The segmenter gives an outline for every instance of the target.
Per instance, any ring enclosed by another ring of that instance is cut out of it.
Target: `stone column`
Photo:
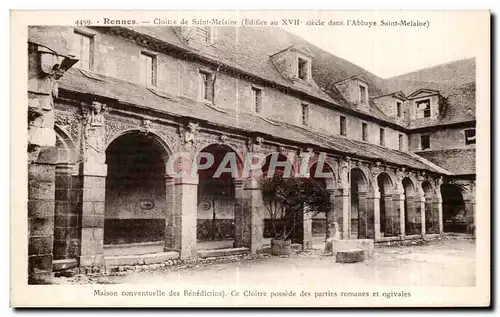
[[[302,216],[302,246],[303,250],[312,249],[312,212],[308,211],[304,211],[301,216]]]
[[[373,239],[377,240],[381,238],[380,211],[380,193],[378,189],[374,189],[367,194],[367,206],[368,222],[373,224],[368,232],[367,238]]]
[[[421,195],[416,197],[415,198],[414,202],[416,211],[416,217],[420,217],[419,218],[420,233],[423,239],[425,239],[426,231],[426,200],[425,196]]]
[[[194,258],[198,257],[196,244],[197,238],[197,205],[198,175],[195,176],[186,175],[174,178],[173,213],[173,241],[174,250],[179,251],[181,259]]]
[[[434,198],[432,206],[433,212],[433,220],[434,224],[433,226],[438,230],[435,233],[443,234],[443,216],[442,203],[442,199],[440,195],[436,197],[434,197]]]
[[[392,219],[394,225],[398,227],[397,230],[397,235],[395,232],[395,236],[399,235],[403,239],[405,235],[405,224],[404,205],[405,195],[403,194],[393,194],[393,209],[391,213],[391,221]]]
[[[361,239],[366,239],[368,236],[368,232],[370,231],[370,227],[374,228],[373,227],[373,224],[368,221],[367,204],[367,193],[365,192],[358,192],[358,238]]]
[[[240,215],[237,224],[237,241],[235,241],[235,247],[248,247],[252,253],[256,253],[257,251],[262,249],[263,243],[264,219],[264,208],[262,198],[262,193],[258,179],[245,179],[242,183],[243,190],[237,195],[240,195],[241,206],[237,212]]]
[[[233,247],[240,247],[244,246],[244,233],[243,208],[244,200],[243,181],[240,179],[234,179],[235,195],[235,202],[236,200],[234,212],[235,232],[235,236],[233,244]]]
[[[174,192],[174,178],[168,175],[165,175],[165,193],[166,199],[165,222],[165,238],[164,251],[168,251],[175,250],[174,220],[174,201],[175,197]]]
[[[475,200],[473,199],[469,199],[464,202],[465,203],[466,223],[466,233],[469,234],[475,235],[475,229],[476,224],[475,219],[476,218],[475,211],[476,213],[475,206]]]
[[[400,231],[399,216],[399,212],[394,212],[398,210],[394,207],[393,194],[386,194],[380,199],[384,199],[385,204],[385,236],[398,236]]]
[[[82,186],[81,199],[82,208],[81,217],[81,243],[80,266],[85,267],[89,266],[100,267],[103,265],[104,249],[103,250],[104,240],[105,199],[106,185],[107,165],[90,161],[83,163],[81,174],[81,182]]]
[[[30,277],[39,278],[43,278],[48,276],[52,273],[53,250],[54,220],[55,200],[55,157],[56,151],[49,148],[41,149],[40,157],[34,162],[28,164],[28,271]]]
[[[426,233],[436,233],[437,230],[434,229],[433,216],[432,202],[433,198],[431,197],[427,197],[425,203],[425,213],[424,211],[425,217],[425,223]]]
[[[349,201],[350,197],[348,188],[338,188],[336,191],[333,209],[334,209],[334,219],[338,224],[341,229],[341,235],[342,239],[349,239],[350,227],[349,228],[350,222],[350,218]]]

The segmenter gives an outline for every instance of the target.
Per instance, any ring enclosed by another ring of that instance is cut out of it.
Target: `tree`
[[[278,174],[270,178],[262,178],[261,183],[263,202],[269,214],[271,221],[274,239],[283,240],[289,240],[300,223],[302,216],[314,217],[317,213],[329,211],[330,205],[330,193],[320,184],[311,178],[285,178]]]

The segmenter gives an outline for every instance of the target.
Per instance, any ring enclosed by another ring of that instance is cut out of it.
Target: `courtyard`
[[[475,266],[475,240],[458,237],[446,237],[442,239],[408,246],[380,245],[375,247],[374,257],[360,263],[346,264],[335,263],[335,258],[322,255],[322,241],[315,239],[314,250],[306,252],[298,252],[290,256],[284,257],[267,256],[235,262],[211,264],[194,264],[148,271],[86,276],[78,275],[69,278],[63,277],[54,278],[53,283],[58,284],[164,284],[181,283],[195,286],[210,285],[273,285],[301,287],[308,286],[334,285],[339,286],[368,285],[379,286],[385,285],[398,286],[474,286],[476,277]]]

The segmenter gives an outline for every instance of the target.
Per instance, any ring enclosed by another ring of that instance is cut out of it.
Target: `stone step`
[[[219,257],[235,255],[241,254],[245,254],[249,253],[249,249],[247,248],[242,247],[238,248],[234,248],[218,249],[200,250],[198,251],[198,255],[200,258]]]
[[[164,241],[157,241],[155,242],[134,243],[128,244],[104,245],[104,256],[134,255],[142,255],[146,254],[159,253],[163,252],[164,248]]]
[[[62,259],[58,260],[54,260],[53,263],[53,270],[54,272],[61,271],[73,268],[77,266],[78,264],[76,259]]]
[[[170,260],[179,258],[179,253],[174,251],[167,252],[161,252],[148,254],[134,255],[128,255],[106,256],[104,258],[104,265],[107,266],[137,265],[162,263],[162,262]]]
[[[336,254],[336,263],[352,263],[363,262],[365,258],[364,257],[364,251],[361,249],[357,249],[359,250],[339,251]]]

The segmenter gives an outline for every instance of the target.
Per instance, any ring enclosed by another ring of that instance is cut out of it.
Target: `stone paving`
[[[237,283],[248,284],[294,286],[317,284],[326,285],[373,285],[428,286],[471,286],[475,284],[475,240],[456,238],[442,238],[444,239],[411,246],[377,246],[373,258],[361,263],[347,264],[336,263],[333,257],[322,256],[322,250],[317,249],[306,252],[299,252],[287,257],[275,257],[267,255],[248,256],[208,263],[196,263],[155,270],[138,272],[121,272],[111,275],[97,275],[91,276],[79,275],[68,278],[60,277],[53,280],[56,284],[79,283],[101,283],[105,284],[138,283],[142,284],[155,283],[169,284],[179,282],[197,285],[216,283],[217,284],[233,284]],[[318,242],[315,247],[321,246]]]

